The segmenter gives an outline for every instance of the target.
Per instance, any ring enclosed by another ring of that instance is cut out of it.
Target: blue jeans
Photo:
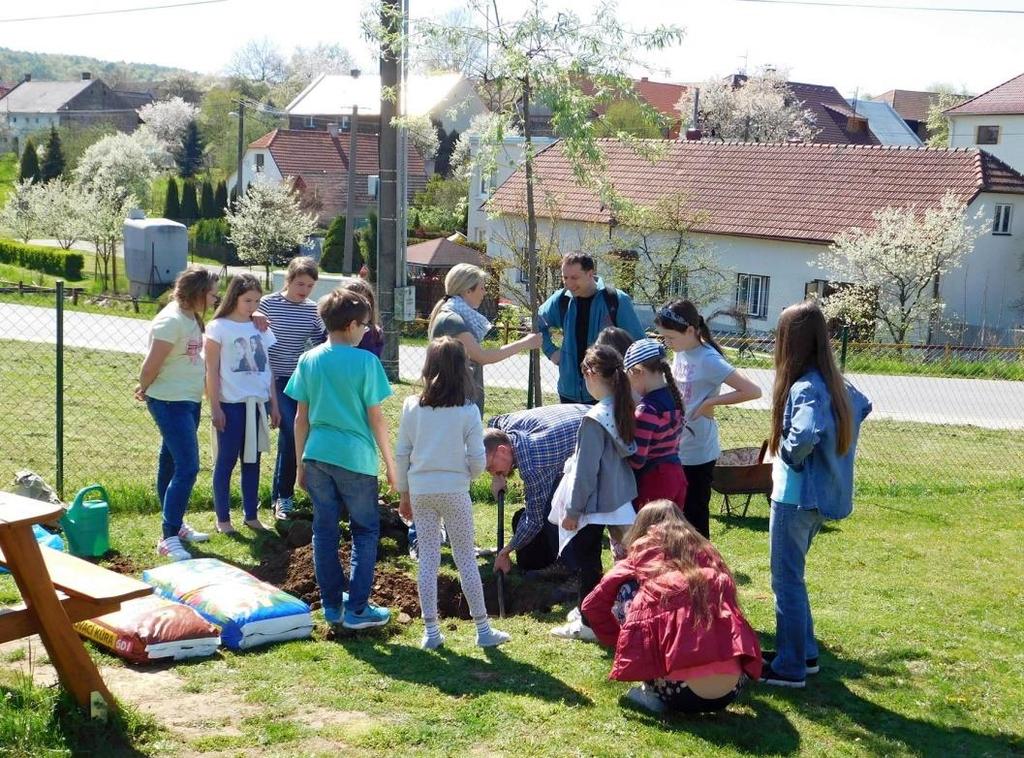
[[[246,421],[246,403],[221,403],[221,408],[225,415],[224,431],[217,431],[217,455],[213,471],[213,494],[215,511],[218,521],[225,522],[230,520],[230,481],[235,465],[239,461],[244,448]],[[255,463],[241,463],[241,488],[244,519],[249,520],[256,520],[259,502],[259,492],[260,456],[258,452]]]
[[[357,613],[363,612],[367,604],[374,575],[380,529],[380,516],[377,508],[378,486],[376,477],[351,471],[342,467],[319,461],[305,460],[306,487],[313,505],[313,552],[315,573],[324,607],[338,608],[342,606],[344,590],[349,592],[349,599],[345,609]],[[352,538],[350,579],[346,581],[339,555],[340,535],[339,523],[343,508],[347,511]]]
[[[200,419],[200,403],[192,401],[167,401],[146,397],[146,403],[162,437],[158,460],[157,479],[157,493],[162,506],[163,522],[162,527],[163,539],[178,535],[199,470],[198,428]]]
[[[278,448],[271,495],[272,502],[282,498],[293,498],[296,475],[296,462],[294,436],[294,424],[298,403],[283,391],[291,377],[275,377],[274,386],[281,418],[278,430]]]
[[[772,501],[769,527],[771,582],[775,597],[777,654],[771,668],[780,675],[803,679],[806,673],[806,659],[818,657],[818,647],[814,634],[813,621],[805,581],[806,556],[812,542],[825,520],[818,509],[799,509],[794,506]]]

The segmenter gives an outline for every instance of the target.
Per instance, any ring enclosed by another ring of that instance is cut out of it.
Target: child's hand
[[[137,401],[142,402],[146,402],[146,394],[141,385],[142,384],[137,384],[134,390],[134,396]]]
[[[270,429],[276,429],[280,426],[281,420],[281,415],[279,409],[276,407],[272,407],[270,414]]]
[[[211,407],[211,418],[213,425],[218,431],[223,432],[226,424],[226,417],[222,409],[218,406],[216,407]]]
[[[303,463],[298,463],[296,470],[296,485],[306,492],[308,492],[306,481],[306,471]]]
[[[512,567],[510,556],[510,551],[506,548],[501,551],[496,555],[494,563],[494,571],[507,574],[511,571]]]
[[[385,463],[386,469],[386,478],[389,485],[392,490],[398,490],[397,482],[397,478],[395,474],[393,463],[390,460]]]
[[[267,316],[261,313],[257,312],[252,315],[251,319],[254,326],[261,332],[266,332],[270,325],[270,322]]]
[[[576,531],[578,524],[578,519],[570,516],[566,516],[563,520],[561,524],[562,528],[568,531]]]
[[[410,496],[408,492],[400,493],[399,508],[399,514],[405,521],[413,521],[413,515]]]
[[[706,417],[710,419],[714,419],[715,405],[710,402],[710,399],[704,401],[701,405],[690,414],[690,418]]]

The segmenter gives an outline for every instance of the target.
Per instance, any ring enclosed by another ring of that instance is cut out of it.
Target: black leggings
[[[646,683],[665,705],[669,710],[684,713],[706,713],[722,710],[737,698],[743,686],[745,679],[742,675],[735,689],[720,698],[706,699],[695,694],[684,682],[660,679],[652,681]]]
[[[587,524],[579,529],[568,544],[567,551],[571,566],[579,572],[578,606],[582,606],[583,601],[587,596],[599,583],[603,574],[602,561],[603,537],[605,525],[601,524]]]
[[[686,518],[696,530],[706,538],[710,539],[709,516],[709,506],[711,495],[711,487],[713,471],[716,461],[712,460],[706,463],[697,465],[684,465],[683,467],[687,482],[687,489],[683,511]]]

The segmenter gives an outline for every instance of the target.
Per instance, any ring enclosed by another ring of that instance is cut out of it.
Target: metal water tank
[[[123,223],[125,271],[130,283],[130,291],[133,296],[155,298],[170,287],[179,273],[186,268],[188,261],[188,238],[187,229],[183,224],[163,218],[129,218]]]

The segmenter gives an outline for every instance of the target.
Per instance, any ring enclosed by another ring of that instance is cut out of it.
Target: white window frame
[[[770,277],[766,275],[742,273],[738,273],[735,300],[736,306],[745,310],[749,318],[763,320],[767,318],[768,304],[770,293]],[[756,287],[752,286],[756,283]]]
[[[1012,233],[1012,224],[1013,204],[995,204],[993,220],[992,234],[996,236],[1010,236]]]
[[[311,115],[306,117],[305,126],[307,128],[315,128],[316,124],[315,121],[315,117]]]
[[[999,144],[1001,133],[1001,127],[997,125],[988,124],[990,125],[978,125],[975,130],[975,142],[979,145],[995,145]],[[980,132],[982,128],[987,129],[995,129],[995,137],[994,141],[988,142],[982,142],[980,139]]]

